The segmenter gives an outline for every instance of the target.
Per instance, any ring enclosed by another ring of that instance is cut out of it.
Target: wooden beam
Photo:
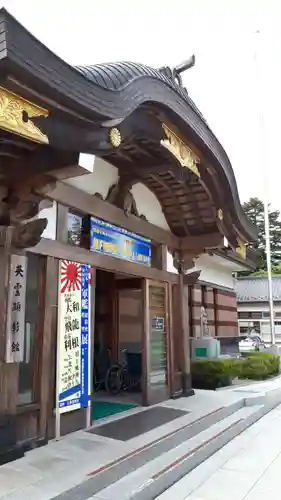
[[[72,164],[72,165],[60,167],[51,170],[47,172],[58,180],[63,181],[63,180],[88,174],[89,174],[89,171],[83,167],[78,164]]]
[[[115,289],[118,290],[141,290],[142,288],[142,282],[140,278],[132,278],[130,279],[116,279],[115,282]]]
[[[124,211],[94,196],[84,192],[74,187],[58,181],[55,189],[45,194],[45,196],[69,207],[74,208],[82,213],[92,215],[100,218],[146,237],[155,242],[165,244],[170,248],[178,249],[180,245],[179,238],[170,232],[162,229],[144,220],[132,215],[127,216]],[[41,189],[36,192],[41,195]]]
[[[42,255],[50,256],[59,259],[65,259],[91,265],[96,268],[102,269],[113,272],[122,273],[128,275],[173,283],[177,283],[178,278],[176,274],[135,263],[93,252],[74,246],[61,243],[60,242],[42,238],[40,242],[34,247],[27,249],[28,251]]]
[[[217,232],[218,233],[206,233],[201,235],[195,236],[187,236],[181,240],[180,248],[184,251],[195,250],[198,248],[202,248],[206,249],[217,248],[223,247],[224,243],[224,237],[221,233]]]

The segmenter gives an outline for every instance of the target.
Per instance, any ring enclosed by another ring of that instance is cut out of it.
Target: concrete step
[[[162,456],[208,429],[217,423],[222,421],[236,412],[244,406],[244,398],[232,403],[227,406],[223,406],[193,421],[187,423],[176,428],[153,441],[149,441],[143,446],[130,452],[92,472],[89,479],[85,482],[56,497],[56,500],[70,500],[78,498],[84,500],[94,495],[99,495],[101,491],[107,488],[123,478],[139,470],[144,466],[154,460]],[[121,418],[118,425],[122,425],[122,420]]]
[[[167,452],[150,461],[145,465],[130,473],[106,488],[95,493],[94,498],[108,500],[119,498],[123,500],[153,500],[171,486],[230,441],[239,434],[246,428],[262,416],[264,405],[252,405],[250,406],[245,406],[237,410],[191,437]]]
[[[203,461],[209,457],[276,406],[281,403],[281,391],[274,391],[270,394],[253,391],[245,391],[245,397],[227,406],[222,407],[198,419],[181,426],[153,441],[148,442],[143,446],[130,452],[92,472],[88,480],[83,483],[56,497],[56,500],[79,500],[96,499],[107,500],[121,498],[125,500],[153,500]],[[122,418],[119,423],[122,425]]]

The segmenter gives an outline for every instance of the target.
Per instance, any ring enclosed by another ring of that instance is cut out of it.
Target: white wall
[[[141,183],[137,183],[132,187],[131,192],[134,198],[139,215],[144,215],[149,222],[165,230],[170,231],[170,229],[165,217],[160,203],[157,198],[145,185]]]
[[[100,193],[104,198],[107,196],[109,188],[114,184],[118,182],[119,177],[117,168],[111,165],[100,158],[96,157],[93,157],[93,173],[86,174],[65,180],[64,182],[77,188],[89,194],[93,195],[96,193]]]
[[[193,267],[192,271],[201,270],[200,281],[203,281],[227,288],[234,289],[235,282],[235,278],[233,278],[232,274],[235,270],[236,264],[228,260],[215,255],[202,254],[196,259],[194,269]],[[167,271],[177,273],[177,271],[173,265],[173,259],[170,253],[168,251],[167,264]]]
[[[200,280],[203,281],[219,285],[227,288],[234,289],[235,285],[235,278],[231,275],[236,269],[235,263],[217,256],[215,255],[202,254],[196,260],[195,267],[197,270],[201,269]]]
[[[102,159],[97,157],[93,157],[93,173],[86,174],[65,180],[64,182],[77,188],[89,194],[93,195],[98,192],[104,197],[105,199],[111,186],[118,183],[119,178],[118,169]],[[156,196],[144,185],[139,183],[138,183],[132,187],[131,192],[136,203],[137,209],[140,215],[144,215],[149,222],[159,227],[168,231],[170,230],[160,204]],[[90,160],[90,159],[86,157],[88,165]]]
[[[38,214],[26,222],[30,222],[39,218],[47,218],[47,225],[45,229],[42,234],[42,237],[47,239],[56,240],[57,214],[57,203],[54,201],[45,199],[40,202],[39,207]]]
[[[56,238],[57,215],[57,206],[56,202],[50,202],[51,206],[44,208],[40,210],[40,205],[39,208],[38,218],[47,218],[48,222],[47,226],[42,235],[43,239],[44,238],[55,240]]]

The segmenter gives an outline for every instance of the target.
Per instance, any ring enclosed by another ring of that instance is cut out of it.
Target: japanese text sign
[[[89,323],[90,319],[89,314],[89,270],[88,265],[83,265],[74,262],[63,260],[60,264],[59,295],[58,310],[58,357],[57,361],[58,377],[58,387],[57,391],[59,400],[59,409],[60,413],[74,410],[88,406],[89,396]]]
[[[96,252],[112,256],[133,262],[143,264],[147,266],[151,266],[151,240],[137,234],[131,232],[95,217],[91,217],[91,227],[90,250]]]
[[[11,255],[10,264],[7,309],[6,340],[6,361],[10,363],[15,362],[20,362],[24,360],[25,319],[25,309],[26,287],[27,257],[20,255]]]

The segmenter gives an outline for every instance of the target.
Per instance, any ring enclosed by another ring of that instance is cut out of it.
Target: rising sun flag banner
[[[88,406],[90,389],[89,384],[89,341],[90,331],[89,324],[90,320],[89,285],[89,266],[71,261],[60,260],[59,288],[58,311],[57,382],[57,406],[60,413],[76,410]]]

